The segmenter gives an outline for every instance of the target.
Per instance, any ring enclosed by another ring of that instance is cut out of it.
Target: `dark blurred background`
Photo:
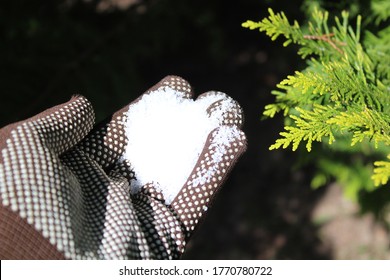
[[[68,100],[74,94],[82,94],[91,101],[96,111],[97,121],[101,120],[127,104],[165,76],[172,74],[181,76],[191,83],[197,94],[210,90],[224,91],[239,102],[244,110],[246,122],[244,128],[249,143],[248,150],[233,171],[203,222],[194,235],[183,258],[192,259],[321,259],[344,258],[388,258],[388,232],[372,218],[357,217],[358,210],[351,202],[345,201],[335,185],[314,190],[310,189],[311,167],[296,168],[297,155],[288,151],[269,151],[267,147],[274,142],[283,125],[282,116],[269,120],[260,120],[265,105],[274,101],[270,93],[281,79],[302,66],[294,47],[284,48],[264,35],[240,27],[246,19],[259,20],[268,15],[267,8],[271,7],[276,11],[285,11],[289,18],[301,20],[304,14],[299,1],[248,0],[244,1],[200,0],[196,1],[180,0],[62,0],[58,1],[10,0],[0,2],[0,127],[33,115],[46,108]],[[330,223],[343,221],[339,213],[335,213],[334,208],[347,209],[343,213],[368,232],[361,240],[348,236],[354,226],[342,223],[329,228]],[[345,242],[340,237],[343,226]],[[348,252],[340,252],[340,246]],[[355,244],[347,243],[354,238]]]

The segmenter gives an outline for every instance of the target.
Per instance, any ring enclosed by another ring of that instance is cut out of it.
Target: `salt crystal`
[[[167,86],[146,94],[136,103],[129,107],[125,127],[128,143],[123,158],[130,162],[136,177],[131,184],[131,193],[137,193],[144,184],[153,182],[163,194],[167,204],[171,203],[186,182],[194,167],[204,146],[209,133],[221,125],[223,112],[228,111],[234,103],[222,93],[210,94],[196,101],[187,98],[180,92]],[[210,169],[203,171],[192,184],[196,186],[210,180],[215,173],[216,166],[222,159],[228,145],[237,136],[238,130],[229,128],[219,129],[213,141],[215,152],[212,157],[212,163]],[[211,104],[222,99],[222,101],[218,109],[208,116],[207,109]]]

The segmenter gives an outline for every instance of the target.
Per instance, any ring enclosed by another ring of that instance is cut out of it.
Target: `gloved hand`
[[[173,91],[179,99],[190,99],[194,95],[187,81],[175,76],[168,76],[132,103],[114,114],[111,119],[94,128],[94,114],[90,103],[83,96],[75,96],[68,102],[49,109],[29,119],[6,126],[0,130],[0,259],[171,259],[180,257],[191,234],[239,157],[246,149],[245,135],[239,128],[242,124],[242,113],[238,104],[224,93],[210,92],[200,95],[194,103],[202,102],[208,116],[218,126],[209,133],[199,150],[199,155],[192,170],[184,174],[185,180],[180,188],[171,190],[157,181],[144,182],[137,177],[136,162],[129,158],[130,137],[138,132],[132,131],[128,121],[131,111],[147,97],[161,89]],[[172,162],[170,158],[160,158],[168,167]],[[154,155],[146,155],[152,163]],[[156,134],[157,144],[160,136]]]

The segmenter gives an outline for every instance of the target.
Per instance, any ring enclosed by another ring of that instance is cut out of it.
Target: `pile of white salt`
[[[167,205],[171,202],[186,182],[194,167],[204,147],[207,138],[210,132],[221,125],[223,112],[229,111],[234,103],[222,93],[215,93],[196,101],[184,97],[182,93],[167,86],[146,94],[136,103],[129,107],[125,127],[128,143],[123,157],[130,162],[136,177],[131,184],[132,193],[138,192],[140,188],[147,183],[154,182],[163,194]],[[214,139],[213,148],[217,151],[213,154],[211,168],[203,173],[194,181],[194,185],[203,183],[213,176],[215,166],[222,160],[227,148],[233,139],[238,136],[238,129],[234,127],[222,127]],[[206,109],[213,103],[224,98],[222,105],[209,116]]]

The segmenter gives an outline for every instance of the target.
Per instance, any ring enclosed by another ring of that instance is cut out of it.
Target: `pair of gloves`
[[[193,92],[188,82],[178,76],[167,76],[132,103],[112,115],[110,119],[94,127],[94,112],[88,100],[81,96],[75,96],[68,102],[49,109],[29,119],[8,125],[0,130],[0,259],[178,259],[183,252],[192,232],[206,212],[213,198],[240,156],[246,149],[245,135],[240,129],[243,120],[240,106],[232,99],[223,93],[209,92],[201,94],[196,101],[209,102],[206,113],[212,118],[214,110],[222,110],[219,126],[209,133],[193,170],[182,187],[168,204],[157,186],[158,182],[145,183],[136,193],[131,191],[131,183],[137,176],[131,166],[131,160],[123,160],[128,135],[125,126],[128,110],[146,95],[163,87],[168,87],[181,94],[182,98],[193,99]],[[213,141],[221,129],[236,130],[218,162],[213,162],[210,157],[215,148]],[[195,183],[191,178],[200,173],[210,174],[205,180]],[[230,106],[222,106],[228,102]]]

